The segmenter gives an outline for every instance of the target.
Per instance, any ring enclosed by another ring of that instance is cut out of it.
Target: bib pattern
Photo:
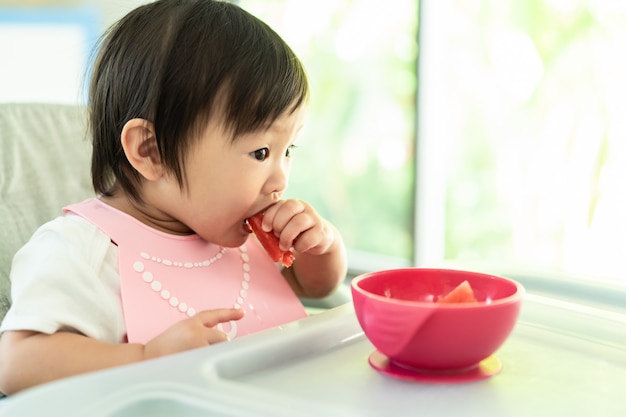
[[[95,224],[117,245],[122,304],[129,342],[145,343],[178,321],[191,317],[202,310],[230,307],[242,308],[246,313],[241,320],[220,324],[216,326],[233,338],[306,317],[304,308],[276,266],[252,235],[245,244],[238,248],[224,248],[205,241],[196,235],[185,236],[171,235],[149,227],[131,216],[108,205],[96,198],[92,198],[65,208],[65,212],[72,212]]]

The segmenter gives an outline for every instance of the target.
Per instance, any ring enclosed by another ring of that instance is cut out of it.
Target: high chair
[[[0,321],[10,305],[10,288],[9,275],[12,259],[15,253],[31,236],[40,225],[62,214],[62,207],[70,202],[79,201],[93,194],[90,178],[90,144],[87,138],[85,109],[78,106],[54,104],[21,104],[0,103]]]

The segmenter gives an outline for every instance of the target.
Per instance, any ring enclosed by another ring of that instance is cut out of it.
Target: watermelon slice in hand
[[[275,236],[272,232],[265,232],[262,228],[263,213],[259,213],[254,216],[247,219],[250,227],[263,247],[274,262],[281,262],[286,267],[292,266],[295,256],[291,251],[282,251],[279,247],[279,238]]]
[[[476,302],[477,300],[474,294],[473,290],[467,280],[465,280],[445,296],[441,297],[436,301],[439,303],[453,303]]]

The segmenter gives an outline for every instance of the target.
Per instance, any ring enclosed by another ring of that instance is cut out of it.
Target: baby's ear
[[[131,165],[145,178],[150,181],[156,180],[162,177],[164,173],[153,124],[147,120],[138,118],[129,120],[124,126],[121,135],[121,143],[127,158]]]

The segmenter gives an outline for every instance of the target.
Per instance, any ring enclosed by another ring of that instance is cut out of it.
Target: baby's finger
[[[306,212],[307,207],[305,203],[300,200],[290,199],[282,202],[278,208],[272,220],[272,228],[274,231],[278,231],[282,234],[286,226],[293,221],[294,217]]]
[[[229,336],[223,331],[215,328],[209,328],[211,329],[207,329],[206,342],[210,345],[225,342],[229,340]]]
[[[262,230],[266,232],[272,231],[273,227],[273,221],[275,216],[278,209],[282,204],[284,200],[281,200],[270,206],[266,208],[263,214],[262,225]]]
[[[316,225],[316,220],[311,216],[304,213],[300,213],[293,217],[285,226],[280,235],[280,249],[284,251],[293,246],[297,251],[304,251],[316,243],[310,239],[315,239],[315,234],[311,233]],[[304,240],[297,248],[295,246],[296,241],[300,242],[300,240]]]
[[[293,246],[296,251],[301,252],[306,252],[315,255],[320,255],[327,252],[335,239],[333,228],[328,226],[324,220],[321,223],[299,235]]]
[[[217,325],[217,324],[227,322],[233,320],[237,320],[241,319],[244,315],[244,311],[242,309],[228,308],[223,309],[205,310],[197,313],[194,317],[198,318],[205,327],[211,328]]]

